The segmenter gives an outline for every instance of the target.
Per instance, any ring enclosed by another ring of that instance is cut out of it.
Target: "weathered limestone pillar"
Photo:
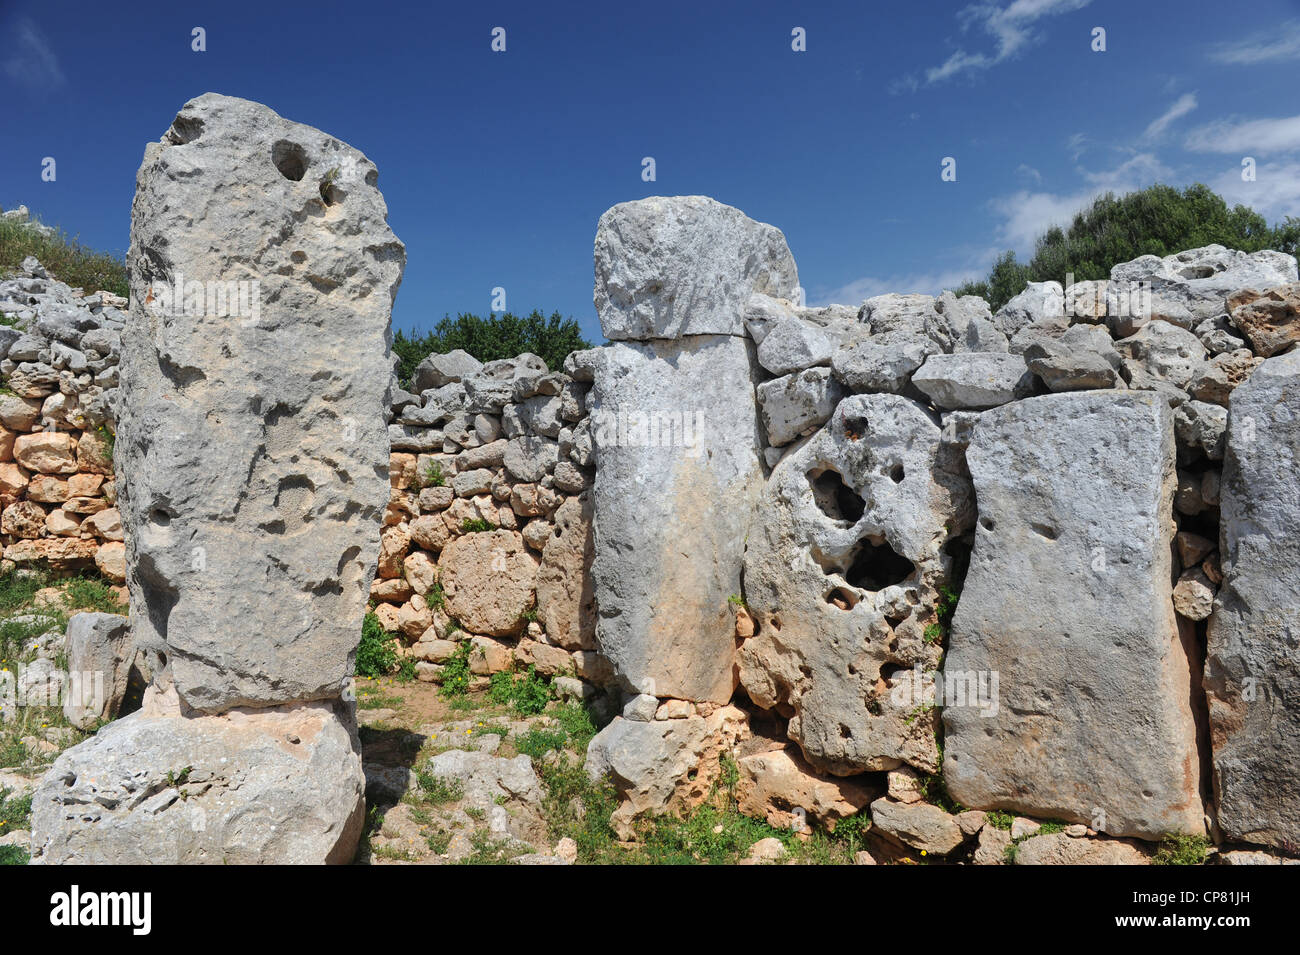
[[[1221,501],[1221,550],[1224,579],[1209,625],[1205,683],[1210,717],[1218,827],[1226,838],[1294,850],[1300,845],[1300,352],[1293,352],[1266,360],[1231,395]]]
[[[594,578],[597,609],[597,642],[633,695],[625,710],[598,734],[588,748],[587,768],[594,775],[610,774],[624,799],[612,822],[626,836],[633,816],[692,805],[706,796],[717,774],[718,756],[748,732],[744,712],[726,705],[736,688],[735,629],[728,598],[740,594],[745,536],[763,486],[754,343],[746,337],[745,306],[754,293],[792,299],[797,286],[796,267],[780,231],[706,197],[653,198],[617,205],[601,216],[595,244],[595,301],[609,345],[583,354],[594,380],[588,399],[597,468],[593,489]]]
[[[1155,392],[1068,392],[1018,401],[981,414],[967,452],[979,513],[970,567],[955,617],[944,668],[945,778],[951,797],[966,805],[1085,823],[1112,835],[1157,838],[1168,832],[1204,833],[1191,664],[1172,606],[1171,555],[1175,447],[1172,412]]]
[[[593,356],[594,380],[589,399],[597,461],[593,498],[598,642],[629,688],[658,697],[725,703],[733,693],[735,641],[728,597],[739,592],[745,533],[762,488],[761,440],[755,395],[753,345],[746,337],[743,308],[753,292],[791,298],[798,281],[794,262],[781,233],[707,197],[655,198],[617,205],[601,216],[595,244],[595,300],[609,344]]]
[[[34,797],[34,854],[44,862],[347,862],[353,854],[362,822],[364,781],[351,703],[344,700],[378,552],[382,513],[388,497],[386,407],[391,379],[389,312],[404,268],[405,250],[389,228],[373,162],[343,142],[247,101],[207,93],[185,105],[161,141],[148,147],[138,176],[129,257],[133,304],[123,337],[121,409],[116,449],[134,638],[157,663],[145,706],[59,758]]]

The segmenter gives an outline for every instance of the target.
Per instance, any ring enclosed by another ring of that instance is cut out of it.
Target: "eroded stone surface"
[[[937,588],[950,568],[943,544],[969,526],[974,514],[969,489],[954,452],[942,444],[940,427],[922,406],[898,395],[861,395],[842,400],[830,423],[775,467],[750,531],[745,558],[745,597],[760,629],[741,646],[740,679],[753,702],[790,716],[789,733],[815,768],[840,775],[891,769],[905,762],[931,772],[937,768],[936,720],[916,673],[936,666],[940,648],[924,639],[924,626],[932,620]]]
[[[1205,685],[1209,708],[1219,826],[1230,839],[1293,849],[1300,840],[1300,713],[1300,467],[1300,352],[1267,359],[1232,393],[1221,495],[1222,584],[1209,625]]]
[[[160,143],[150,144],[138,175],[130,250],[132,305],[122,344],[121,416],[116,445],[133,623],[138,641],[167,647],[170,676],[186,704],[208,711],[337,696],[348,677],[378,553],[380,518],[388,498],[389,445],[384,424],[391,381],[389,313],[404,266],[405,250],[389,228],[374,165],[358,151],[311,127],[289,122],[260,104],[209,93],[185,105]],[[205,295],[199,314],[174,314],[160,289],[180,282],[245,282],[247,306]]]
[[[752,344],[743,337],[703,336],[655,344],[616,343],[601,349],[589,401],[598,466],[593,489],[595,556],[592,567],[598,611],[597,635],[600,647],[628,686],[662,697],[727,702],[733,690],[734,634],[727,597],[738,594],[745,533],[762,486],[761,443],[753,384]]]
[[[1174,437],[1171,411],[1157,396],[1143,393],[1079,392],[1028,399],[981,415],[966,453],[980,508],[974,550],[949,641],[944,676],[997,675],[996,708],[945,701],[945,778],[952,798],[970,807],[1013,809],[1037,817],[1087,823],[1111,834],[1159,838],[1164,832],[1204,832],[1188,650],[1180,638],[1171,594],[1174,470]]]

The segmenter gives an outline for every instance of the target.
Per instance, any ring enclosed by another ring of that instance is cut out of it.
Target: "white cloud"
[[[954,289],[968,281],[982,280],[986,277],[995,255],[990,251],[983,266],[974,266],[928,272],[897,274],[886,276],[865,276],[815,296],[817,305],[834,304],[857,305],[873,296],[892,292],[901,294],[916,293],[936,295],[942,291]]]
[[[0,67],[11,80],[26,86],[49,89],[61,86],[66,80],[57,58],[43,34],[33,21],[27,18],[21,18],[14,24],[10,40],[5,46]]]
[[[1016,174],[1023,179],[1038,184],[1043,180],[1041,174],[1037,169],[1026,164],[1022,163],[1016,168]]]
[[[1165,113],[1150,123],[1140,138],[1142,142],[1153,142],[1159,139],[1172,123],[1196,109],[1198,104],[1196,93],[1187,93],[1177,99]]]
[[[1235,121],[1219,121],[1194,129],[1187,137],[1185,147],[1192,151],[1247,155],[1253,152],[1273,152],[1300,149],[1300,116],[1282,118]]]
[[[1139,152],[1117,167],[1098,171],[1078,170],[1090,188],[1070,193],[1057,193],[1024,189],[993,199],[989,204],[991,211],[1002,220],[997,229],[996,235],[1002,247],[1014,249],[1020,255],[1031,253],[1036,239],[1052,225],[1067,228],[1076,213],[1088,205],[1098,196],[1108,191],[1120,194],[1142,188],[1170,176],[1170,171],[1152,154]]]
[[[1219,44],[1212,48],[1209,56],[1212,61],[1232,65],[1247,65],[1252,66],[1269,61],[1300,59],[1300,20],[1291,20],[1267,31],[1242,40]]]
[[[1286,216],[1300,216],[1300,160],[1269,163],[1259,163],[1256,168],[1256,179],[1252,183],[1241,180],[1241,166],[1233,167],[1208,182],[1213,190],[1223,196],[1229,205],[1241,204],[1249,206],[1273,223]]]
[[[957,18],[963,30],[978,29],[993,40],[993,50],[985,52],[956,49],[942,64],[924,70],[925,85],[937,84],[961,75],[986,70],[1012,57],[1040,38],[1032,26],[1041,19],[1075,11],[1089,5],[1092,0],[1015,0],[1003,8],[986,2],[969,6],[958,11]],[[921,83],[910,74],[891,83],[891,91],[915,90]]]

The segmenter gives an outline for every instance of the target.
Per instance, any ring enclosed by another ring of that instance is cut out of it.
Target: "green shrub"
[[[416,366],[428,355],[462,349],[482,362],[511,358],[526,352],[535,354],[542,358],[550,369],[559,370],[569,352],[590,348],[591,344],[583,338],[577,321],[554,312],[548,319],[535,309],[527,316],[519,317],[507,312],[483,318],[469,313],[461,313],[454,319],[448,316],[439,321],[432,331],[422,334],[399,330],[394,337],[393,349],[400,359],[399,378],[404,388],[409,386]]]
[[[462,524],[462,533],[469,533],[486,532],[496,530],[496,526],[482,518],[472,519],[466,518]]]
[[[554,696],[549,682],[538,676],[534,666],[530,666],[524,674],[515,674],[503,672],[492,675],[489,688],[489,698],[493,704],[512,706],[520,715],[529,716],[541,713]]]
[[[988,824],[999,830],[1010,831],[1014,821],[1014,816],[1008,812],[994,810],[986,813],[986,819]]]
[[[0,846],[0,866],[8,866],[27,865],[30,860],[29,854],[26,850],[19,846],[5,845],[7,846]]]
[[[459,779],[444,777],[432,774],[427,767],[417,770],[416,775],[417,785],[421,795],[424,800],[435,805],[440,805],[458,801],[464,797],[463,785]]]
[[[516,739],[515,748],[518,752],[538,761],[547,752],[551,750],[559,750],[563,748],[567,738],[564,730],[549,730],[534,728]]]
[[[1175,865],[1184,866],[1205,864],[1210,844],[1206,837],[1180,834],[1168,834],[1163,839],[1160,847],[1152,858],[1152,865]]]
[[[361,638],[356,653],[356,674],[365,677],[376,678],[388,675],[396,669],[398,664],[398,656],[393,645],[394,635],[385,631],[376,615],[369,611],[364,618]]]
[[[472,644],[468,639],[459,644],[456,650],[444,664],[441,673],[441,695],[449,697],[465,695],[469,687],[471,675],[469,660]]]
[[[1054,225],[1037,239],[1032,260],[1022,265],[1010,250],[997,260],[986,280],[968,283],[955,291],[959,294],[978,294],[987,299],[994,312],[1022,290],[1029,281],[1065,281],[1068,273],[1077,281],[1109,278],[1111,266],[1148,254],[1163,256],[1216,243],[1248,252],[1269,248],[1294,254],[1300,235],[1300,219],[1290,218],[1270,229],[1264,217],[1240,204],[1230,209],[1221,197],[1201,183],[1182,190],[1159,184],[1120,197],[1107,192],[1075,215],[1067,230]]]
[[[439,462],[433,461],[428,464],[423,474],[418,476],[420,487],[442,487],[446,485],[447,479]]]
[[[15,272],[27,256],[35,256],[53,277],[73,287],[80,287],[88,293],[103,290],[124,297],[130,295],[124,255],[89,250],[57,229],[52,236],[43,236],[26,224],[0,219],[0,273]]]
[[[31,795],[20,797],[11,797],[12,790],[0,787],[0,836],[7,835],[11,832],[30,829],[30,817],[32,801]]]
[[[107,581],[84,575],[69,579],[64,586],[64,602],[68,609],[88,609],[93,611],[114,614],[126,614],[128,609],[111,589]]]

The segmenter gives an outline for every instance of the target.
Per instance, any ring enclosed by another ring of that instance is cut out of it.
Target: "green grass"
[[[32,799],[30,795],[15,798],[11,796],[12,791],[4,788],[0,788],[0,836],[7,835],[11,832],[30,829],[30,818]]]
[[[45,573],[37,571],[20,574],[15,570],[0,576],[0,615],[8,615],[18,611],[31,603],[37,591],[48,585],[48,578]]]
[[[355,669],[356,675],[374,678],[390,675],[398,667],[398,656],[393,645],[394,635],[385,631],[376,615],[369,611],[364,618],[361,638],[356,652]]]
[[[570,702],[561,705],[554,711],[554,715],[575,750],[580,753],[585,753],[588,745],[599,729],[592,717],[590,710],[582,704]]]
[[[495,525],[483,518],[471,519],[467,518],[462,523],[462,533],[472,533],[492,531],[498,529]]]
[[[537,675],[535,667],[531,665],[524,674],[503,672],[492,674],[488,694],[489,700],[496,705],[509,706],[522,716],[539,715],[553,698],[553,692],[549,681]]]
[[[18,846],[0,846],[0,866],[11,865],[28,865],[30,857],[26,850]]]
[[[515,748],[519,753],[527,756],[534,760],[540,760],[549,750],[559,750],[563,748],[567,740],[567,734],[562,730],[549,730],[534,728],[527,733],[517,738],[515,744]]]
[[[64,602],[68,609],[79,609],[114,614],[126,614],[128,609],[110,588],[110,584],[102,578],[81,575],[68,580],[64,586]]]
[[[440,582],[435,580],[428,591],[425,595],[425,600],[428,607],[434,610],[445,610],[445,592]]]
[[[431,773],[427,767],[416,771],[416,779],[421,796],[425,802],[437,805],[442,805],[458,801],[463,798],[464,793],[461,781],[457,779],[438,776]]]
[[[1003,811],[990,811],[986,813],[986,822],[995,828],[1004,831],[1010,831],[1014,821],[1014,815]]]
[[[441,683],[440,694],[445,697],[454,698],[464,698],[467,692],[472,674],[470,668],[469,660],[472,644],[468,639],[458,645],[457,649],[448,660],[444,662],[441,674]]]
[[[425,487],[441,487],[446,486],[446,477],[439,462],[430,462],[422,475],[417,474],[417,489],[421,489]]]
[[[1205,864],[1210,843],[1206,837],[1189,835],[1168,834],[1163,839],[1160,847],[1152,858],[1152,865],[1177,865],[1184,866]]]
[[[0,273],[16,272],[26,256],[35,256],[53,277],[73,287],[80,287],[88,293],[104,290],[124,297],[130,295],[124,255],[89,250],[75,238],[69,238],[61,230],[46,238],[24,224],[0,219]]]

